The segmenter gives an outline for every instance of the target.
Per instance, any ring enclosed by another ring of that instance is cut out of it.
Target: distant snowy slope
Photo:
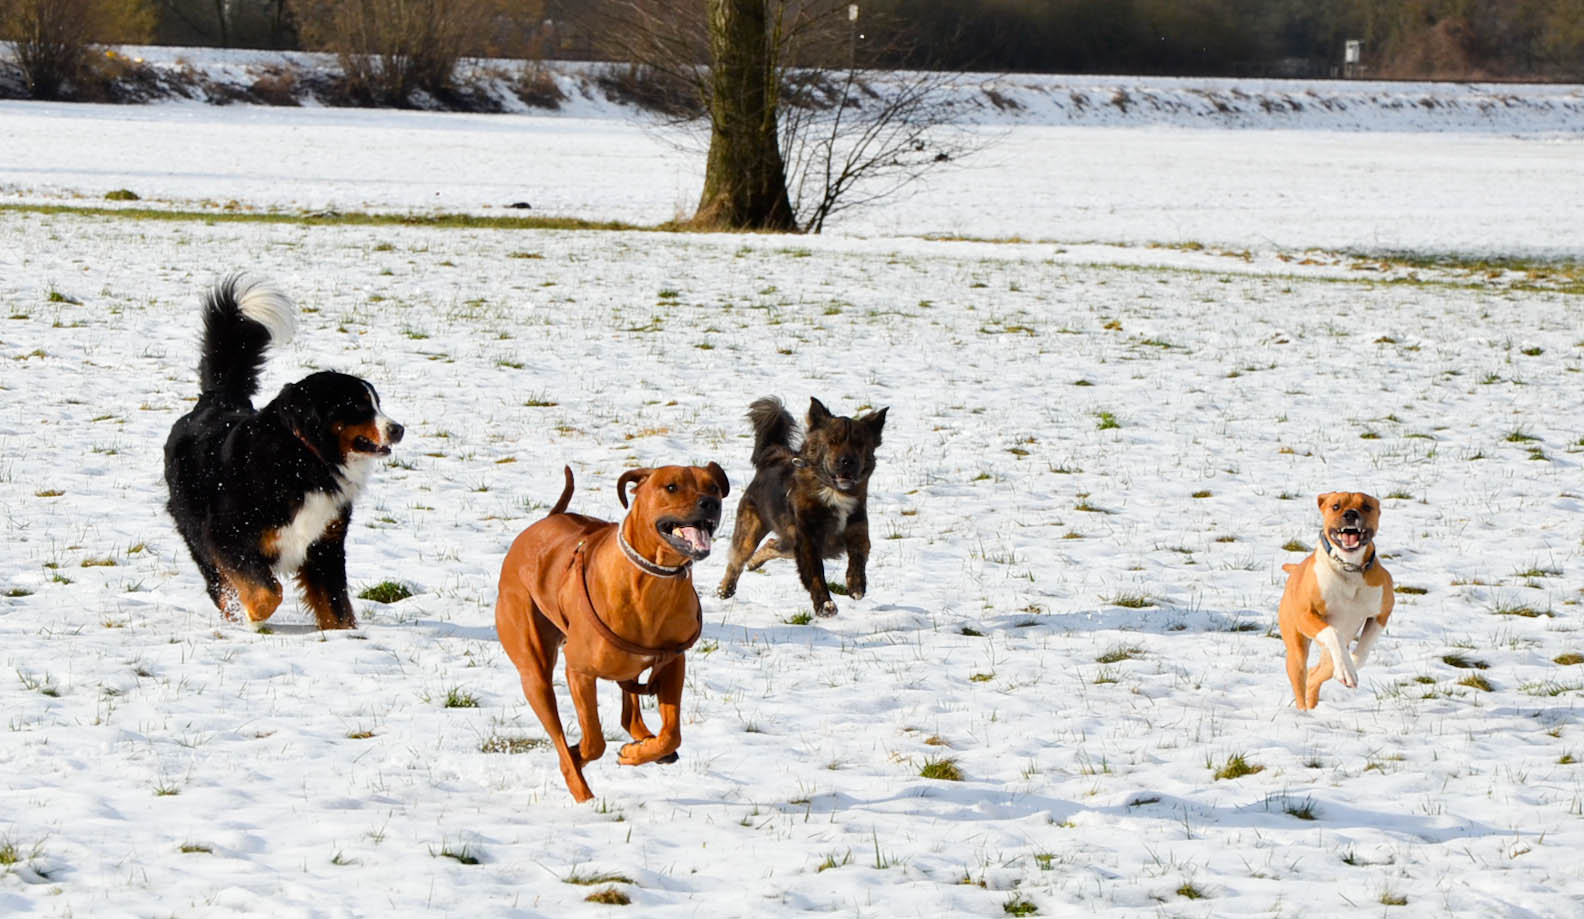
[[[952,76],[941,97],[968,124],[1008,123],[1057,126],[1156,126],[1472,132],[1511,134],[1584,133],[1584,86],[1565,84],[1507,84],[1140,77],[978,73]],[[223,102],[278,96],[284,90],[304,104],[315,104],[337,66],[333,56],[322,54],[147,46],[124,48],[121,54],[131,68],[147,65],[140,87],[167,97]],[[607,96],[597,78],[609,64],[554,61],[538,65],[565,97],[556,111],[578,117],[633,118],[634,107]],[[459,80],[506,112],[546,112],[518,97],[512,88],[524,65],[512,60],[469,60],[459,68]],[[869,87],[882,94],[892,75],[876,73]]]

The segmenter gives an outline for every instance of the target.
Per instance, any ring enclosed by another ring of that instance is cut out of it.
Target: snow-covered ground
[[[608,915],[588,895],[615,886],[639,916],[946,915],[1334,915],[1575,916],[1584,893],[1584,666],[1558,662],[1582,653],[1584,301],[1555,275],[1391,266],[1337,252],[1407,250],[1581,259],[1578,136],[1054,126],[1008,121],[986,156],[815,238],[167,222],[0,208],[0,713],[0,914],[50,916]],[[607,757],[586,771],[597,801],[574,806],[492,629],[495,582],[505,546],[558,495],[563,463],[579,476],[573,509],[615,517],[614,479],[633,465],[719,460],[739,489],[750,479],[745,406],[758,395],[891,409],[872,492],[870,594],[831,619],[795,625],[808,603],[788,562],[745,576],[735,600],[715,600],[721,554],[697,566],[707,625],[690,662],[680,763],[629,769]],[[688,210],[698,164],[634,124],[596,117],[0,104],[0,179],[8,203],[98,203],[106,190],[129,187],[157,206],[477,211],[522,198],[543,212],[648,222]],[[302,303],[300,336],[268,363],[265,392],[320,366],[366,375],[410,434],[358,504],[348,563],[356,586],[401,580],[415,596],[389,605],[359,600],[360,630],[322,636],[294,603],[259,633],[222,623],[162,508],[160,445],[195,393],[196,300],[207,282],[236,267],[273,275]],[[1384,499],[1380,548],[1403,593],[1357,691],[1328,684],[1315,714],[1292,710],[1273,624],[1284,563],[1314,543],[1318,491],[1365,489]],[[921,778],[925,764],[951,759],[962,781]],[[1262,771],[1216,779],[1235,755]],[[1001,241],[929,241],[928,232]]]

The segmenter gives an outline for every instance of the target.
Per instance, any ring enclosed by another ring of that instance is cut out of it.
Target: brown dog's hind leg
[[[659,681],[658,701],[662,724],[658,735],[623,745],[618,760],[621,765],[639,765],[655,761],[667,762],[674,761],[676,752],[680,745],[680,702],[685,681],[685,658],[680,656],[664,667],[656,677]],[[624,698],[624,717],[627,713],[626,702]],[[636,698],[633,710],[636,714]]]
[[[504,640],[509,633],[517,640],[505,648],[519,671],[525,697],[539,719],[558,755],[559,767],[569,791],[576,802],[588,801],[593,796],[582,774],[580,757],[569,748],[560,718],[551,678],[558,654],[561,635],[526,598],[512,598],[503,593],[497,604],[524,603],[529,607],[524,614],[529,621],[522,632],[507,633],[499,624],[503,616],[498,612],[498,627]]]
[[[743,567],[769,529],[749,499],[745,496],[739,504],[734,526],[727,567],[717,590],[718,597],[725,599],[733,596]]]
[[[782,546],[779,539],[775,537],[771,537],[754,553],[747,563],[746,570],[751,571],[756,571],[770,560],[792,558],[794,553]]]

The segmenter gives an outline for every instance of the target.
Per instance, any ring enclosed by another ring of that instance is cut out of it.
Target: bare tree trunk
[[[708,0],[708,26],[712,64],[709,76],[709,105],[712,127],[703,192],[693,224],[704,227],[782,231],[797,231],[797,224],[789,198],[777,131],[778,98],[776,44],[771,35],[766,0]]]

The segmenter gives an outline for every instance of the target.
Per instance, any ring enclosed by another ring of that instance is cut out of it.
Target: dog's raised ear
[[[858,423],[867,428],[873,439],[875,445],[879,446],[882,441],[882,434],[888,410],[888,406],[877,411],[869,413],[858,419]]]
[[[833,419],[833,415],[820,400],[811,396],[807,417],[808,427],[812,429],[824,426]]]
[[[1324,510],[1328,500],[1332,497],[1332,493],[1323,493],[1317,496],[1317,506],[1320,510]]]
[[[722,498],[729,496],[730,492],[730,485],[726,474],[717,462],[712,461],[704,468],[708,471],[720,490],[720,494]]]
[[[618,496],[623,508],[628,507],[627,485],[631,483],[638,487],[655,471],[651,468],[640,468],[626,471],[619,478],[617,484]]]

